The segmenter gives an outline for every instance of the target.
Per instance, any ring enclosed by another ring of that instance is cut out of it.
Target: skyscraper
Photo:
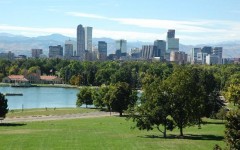
[[[63,47],[60,45],[56,46],[49,46],[49,58],[62,58],[63,54]]]
[[[218,64],[222,64],[222,56],[223,48],[221,47],[214,47],[213,50],[213,54],[218,56]]]
[[[78,56],[81,61],[83,61],[85,57],[85,31],[82,25],[80,25],[82,24],[78,25],[77,30],[77,51],[76,56]]]
[[[165,54],[166,50],[166,42],[163,40],[155,40],[154,42],[154,46],[156,46],[157,47],[156,52],[153,53],[155,53],[154,56],[155,57],[161,57],[161,59],[164,59]]]
[[[179,39],[177,38],[175,38],[175,30],[168,30],[166,42],[166,50],[165,59],[168,61],[170,61],[170,55],[171,51],[179,51]]]
[[[99,41],[98,44],[98,59],[101,60],[106,60],[107,58],[107,43],[104,41]]]
[[[84,27],[85,33],[85,50],[89,50],[87,51],[91,53],[92,51],[92,29],[94,28],[90,27]]]
[[[32,57],[35,58],[39,58],[42,53],[43,55],[43,50],[41,49],[32,49]]]
[[[119,39],[121,40],[117,40],[116,43],[116,53],[117,57],[126,56],[127,52],[127,41],[123,39]]]
[[[74,50],[73,49],[74,45],[72,41],[70,40],[66,41],[65,42],[65,53],[64,54],[65,58],[71,58],[73,56]]]
[[[171,29],[169,29],[167,33],[167,38],[175,38],[175,30]]]
[[[153,45],[143,45],[142,48],[141,57],[145,59],[152,59],[154,56],[154,51],[156,51],[157,47]]]

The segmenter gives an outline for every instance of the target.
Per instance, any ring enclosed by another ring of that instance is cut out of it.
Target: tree
[[[102,108],[106,105],[104,99],[105,95],[108,93],[109,87],[106,86],[102,86],[92,91],[92,97],[94,106]]]
[[[105,102],[108,106],[110,110],[116,111],[119,112],[120,116],[122,116],[124,110],[128,110],[126,109],[130,106],[134,106],[134,105],[136,102],[136,96],[134,96],[132,95],[137,93],[136,92],[132,92],[132,90],[128,83],[123,82],[119,82],[115,84],[110,86],[110,87],[107,94],[106,94],[104,99],[106,100]]]
[[[232,150],[239,150],[240,148],[240,109],[236,110],[234,110],[230,111],[226,118],[227,120],[226,126],[225,137],[227,144],[228,148]]]
[[[200,69],[188,67],[178,67],[169,78],[167,78],[166,82],[169,88],[168,92],[169,98],[171,102],[171,115],[177,126],[180,130],[180,136],[183,136],[183,128],[193,125],[197,124],[200,125],[201,121],[201,117],[204,117],[206,113],[205,114],[206,108],[206,99],[208,99],[209,95],[214,91],[215,87],[214,84],[212,88],[208,88],[208,83],[204,80],[206,79],[202,73],[203,71]],[[206,89],[210,89],[207,92]]]
[[[93,104],[92,95],[92,89],[89,87],[84,87],[82,88],[81,88],[79,93],[77,95],[77,100],[76,104],[78,108],[79,107],[83,105],[81,104],[85,104],[87,109],[87,105],[91,105]]]
[[[1,92],[0,94],[0,117],[5,118],[6,115],[8,111],[7,99],[5,97]]]
[[[135,109],[133,112],[130,108],[128,111],[129,115],[128,119],[132,118],[135,123],[136,121],[136,127],[141,130],[152,130],[155,126],[163,135],[165,139],[166,137],[166,131],[168,130],[172,130],[174,127],[174,123],[170,115],[171,110],[170,108],[170,104],[171,106],[169,99],[167,92],[166,93],[167,88],[164,84],[158,81],[155,81],[146,88],[143,89],[143,93],[142,98],[141,96],[142,101],[141,105],[135,107]],[[161,125],[163,126],[163,130],[161,129]]]
[[[226,98],[229,102],[233,102],[234,103],[234,107],[238,102],[239,100],[240,102],[240,85],[239,87],[240,81],[240,73],[236,73],[231,76],[230,77],[227,83],[226,84],[226,92],[225,90],[224,94]]]

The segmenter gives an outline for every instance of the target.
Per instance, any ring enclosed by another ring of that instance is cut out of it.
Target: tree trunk
[[[164,130],[163,135],[165,139],[166,137],[166,125],[164,125]]]
[[[86,108],[88,108],[87,105],[86,103]]]
[[[182,126],[178,128],[180,128],[180,136],[183,137],[183,130]]]
[[[119,112],[120,117],[122,117],[122,112]]]

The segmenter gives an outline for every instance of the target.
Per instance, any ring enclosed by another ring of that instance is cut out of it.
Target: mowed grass
[[[69,114],[87,113],[92,112],[96,112],[100,111],[99,109],[95,109],[77,108],[59,108],[53,109],[55,108],[50,108],[44,109],[46,108],[41,108],[39,109],[24,109],[23,111],[20,109],[12,110],[8,112],[6,116],[10,118],[17,117],[35,116],[48,116],[52,115],[57,116]]]
[[[223,141],[224,131],[224,124],[218,121],[210,120],[199,130],[197,126],[184,129],[185,138],[180,139],[176,136],[180,133],[177,129],[172,132],[168,132],[168,138],[166,139],[162,138],[162,134],[155,130],[147,132],[148,131],[140,131],[137,129],[131,129],[135,124],[131,121],[127,121],[122,117],[113,117],[91,118],[67,120],[53,121],[31,122],[15,124],[2,124],[0,127],[0,149],[7,150],[19,150],[17,149],[26,150],[46,150],[51,149],[70,150],[74,149],[79,150],[120,150],[138,150],[145,149],[150,150],[154,149],[159,150],[209,150],[213,149],[214,145],[217,144],[223,147],[225,146]]]

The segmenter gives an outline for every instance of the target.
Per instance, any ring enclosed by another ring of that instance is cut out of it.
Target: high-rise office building
[[[157,47],[153,45],[143,45],[142,48],[141,57],[144,59],[152,59],[154,56],[154,51],[158,50],[157,49]]]
[[[184,64],[187,63],[187,54],[184,53],[186,52],[176,51],[172,51],[170,54],[170,61],[173,62],[180,64]]]
[[[157,48],[155,52],[154,53],[154,57],[161,57],[161,59],[164,59],[165,54],[166,50],[166,42],[163,40],[155,40],[154,42],[154,46],[158,47]]]
[[[222,56],[223,48],[221,47],[214,47],[213,50],[213,54],[218,56],[218,64],[222,64]]]
[[[169,29],[167,33],[167,38],[175,38],[175,30],[171,29]]]
[[[49,46],[49,58],[62,58],[63,56],[63,47],[60,45],[56,46]]]
[[[116,50],[120,50],[121,53],[127,53],[127,41],[123,39],[119,39],[121,40],[117,40],[116,43]]]
[[[98,59],[101,60],[106,60],[107,58],[107,43],[104,41],[98,41]]]
[[[78,25],[77,30],[77,49],[76,56],[80,57],[79,58],[79,60],[83,61],[85,57],[85,31],[82,25],[80,25],[82,24]]]
[[[84,27],[85,33],[85,50],[86,50],[91,53],[92,51],[92,29],[94,28],[90,27]]]
[[[197,61],[197,57],[198,53],[201,53],[201,48],[192,48],[191,60],[191,64],[197,64],[198,62]]]
[[[213,53],[213,50],[211,46],[204,46],[201,51],[204,53],[211,54]]]
[[[39,58],[41,54],[42,55],[43,54],[43,50],[41,49],[32,49],[32,57],[35,58]]]
[[[72,41],[70,40],[66,41],[65,42],[65,48],[64,52],[66,52],[64,54],[65,58],[72,58],[70,57],[74,56],[74,45]]]
[[[179,51],[179,39],[177,38],[175,38],[175,30],[168,30],[166,41],[166,48],[165,59],[168,61],[170,61],[170,55],[171,51]]]

